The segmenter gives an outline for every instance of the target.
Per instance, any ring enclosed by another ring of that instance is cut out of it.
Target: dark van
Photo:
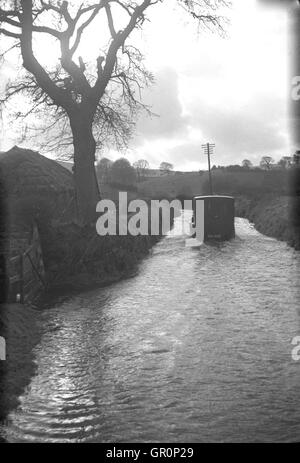
[[[235,237],[234,216],[235,218],[234,202],[234,198],[230,196],[212,195],[207,196],[195,196],[193,199],[193,217],[192,222],[195,223],[196,206],[196,202],[200,200],[204,201],[204,241],[216,240],[221,241],[229,240]]]

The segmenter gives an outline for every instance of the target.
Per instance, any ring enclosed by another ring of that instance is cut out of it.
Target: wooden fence
[[[8,267],[8,300],[11,301],[24,303],[32,301],[40,292],[44,288],[46,287],[44,266],[38,230],[35,224],[33,228],[31,243],[25,251],[9,258]]]

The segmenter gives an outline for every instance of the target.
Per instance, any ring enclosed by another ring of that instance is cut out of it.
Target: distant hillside
[[[176,173],[171,175],[167,175],[147,180],[138,184],[138,193],[140,197],[153,198],[172,198],[180,196],[185,197],[190,197],[202,193],[203,183],[207,177],[207,173],[192,172],[194,173]]]
[[[107,183],[99,182],[100,193],[102,199],[109,199],[116,202],[119,200],[119,193],[120,191],[124,192],[126,191],[126,187],[122,188],[118,188]],[[127,191],[127,195],[128,201],[134,200],[138,197],[137,193],[134,191]]]
[[[242,170],[238,171],[216,170],[212,172],[213,184],[213,190],[215,194],[227,194],[237,196],[243,195],[258,196],[263,196],[267,194],[286,195],[290,193],[290,181],[291,169],[285,169],[277,170]],[[209,193],[209,186],[207,178],[203,185],[203,193],[205,194]]]
[[[234,171],[217,169],[212,171],[213,188],[214,194],[247,195],[257,195],[269,193],[282,194],[289,194],[290,173],[290,169],[274,170],[269,171],[261,170],[244,170]],[[157,198],[174,198],[176,197],[189,198],[196,195],[209,194],[208,172],[195,172],[193,173],[178,173],[161,177],[146,180],[138,184],[138,193],[140,197]]]

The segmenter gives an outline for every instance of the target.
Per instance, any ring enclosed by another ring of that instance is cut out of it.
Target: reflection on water
[[[142,263],[138,275],[132,279],[74,297],[41,314],[47,329],[35,352],[39,370],[21,399],[21,406],[11,413],[3,433],[9,441],[110,442],[194,442],[219,441],[300,441],[300,364],[291,359],[291,339],[300,333],[298,306],[300,308],[297,276],[299,254],[282,243],[261,235],[244,219],[236,219],[236,240],[214,246],[204,245],[197,249],[185,247],[184,237],[167,237],[154,248],[153,254]]]

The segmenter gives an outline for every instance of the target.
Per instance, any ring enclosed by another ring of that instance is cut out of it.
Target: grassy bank
[[[50,229],[46,233],[42,233],[42,245],[48,285],[51,292],[67,293],[81,291],[94,287],[102,287],[129,276],[135,273],[142,258],[148,255],[151,249],[159,240],[161,236],[98,236],[94,227],[79,228],[74,225],[68,225]]]
[[[299,197],[265,195],[264,197],[240,196],[236,197],[236,216],[247,218],[252,223],[258,231],[268,236],[273,237],[279,240],[285,241],[291,246],[298,250],[300,249],[300,229],[298,221]]]
[[[7,413],[18,405],[18,399],[28,384],[35,371],[36,367],[34,360],[33,348],[40,340],[41,331],[38,326],[38,313],[37,311],[19,304],[2,304],[0,310],[1,335],[6,339],[6,360],[0,362],[0,421],[5,420]]]

